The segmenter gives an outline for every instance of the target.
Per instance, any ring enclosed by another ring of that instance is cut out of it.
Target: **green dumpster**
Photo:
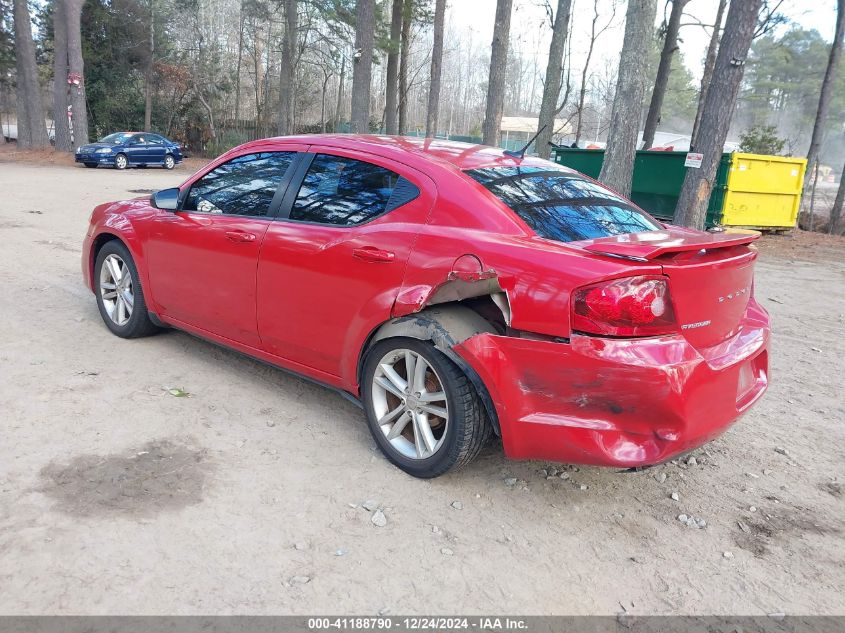
[[[636,154],[633,176],[631,199],[638,205],[659,219],[668,221],[672,220],[680,191],[686,171],[684,164],[687,152],[678,151],[657,151],[639,150]],[[554,162],[570,167],[593,178],[598,178],[604,158],[604,150],[559,147],[554,149]],[[720,224],[731,161],[731,153],[724,153],[718,168],[714,187],[710,198],[706,220],[707,228]]]

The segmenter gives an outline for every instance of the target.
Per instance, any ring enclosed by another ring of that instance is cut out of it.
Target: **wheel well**
[[[412,314],[390,320],[376,329],[368,338],[359,357],[357,378],[360,386],[365,359],[368,352],[376,342],[390,338],[407,337],[430,342],[461,369],[473,385],[482,402],[496,434],[501,434],[497,413],[491,397],[479,375],[452,348],[456,345],[479,333],[490,333],[501,334],[505,332],[507,317],[491,295],[464,300],[437,304]]]
[[[89,279],[91,279],[93,284],[94,274],[94,266],[99,252],[106,243],[115,240],[122,242],[116,235],[108,233],[102,233],[94,239],[91,250],[91,256],[89,264]]]

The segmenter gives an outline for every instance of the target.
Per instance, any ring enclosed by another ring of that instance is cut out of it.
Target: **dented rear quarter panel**
[[[508,299],[511,311],[511,327],[549,336],[570,337],[570,292],[582,285],[621,276],[661,273],[661,266],[653,263],[642,263],[594,255],[576,247],[537,237],[521,220],[481,186],[462,174],[446,173],[438,182],[438,199],[427,225],[421,229],[409,259],[405,279],[394,306],[393,316],[403,316],[423,309],[439,289],[450,281],[450,274],[457,259],[466,254],[477,256],[485,276],[495,278]]]

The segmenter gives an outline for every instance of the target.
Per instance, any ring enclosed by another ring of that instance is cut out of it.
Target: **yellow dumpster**
[[[743,153],[732,153],[721,219],[721,225],[760,228],[790,228],[795,226],[799,211],[804,176],[807,162],[805,158],[784,157]]]

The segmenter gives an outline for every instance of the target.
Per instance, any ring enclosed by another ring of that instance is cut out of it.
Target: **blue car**
[[[167,169],[173,169],[183,158],[181,146],[158,134],[130,132],[119,132],[108,135],[97,142],[81,146],[76,150],[75,161],[93,169],[100,165],[112,166],[121,170],[134,166],[160,165]]]

